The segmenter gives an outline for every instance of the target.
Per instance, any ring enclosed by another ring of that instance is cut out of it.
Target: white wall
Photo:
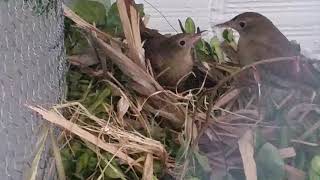
[[[203,29],[208,29],[215,24],[227,20],[236,15],[242,12],[251,11],[259,12],[270,18],[279,29],[291,40],[297,40],[301,45],[305,53],[314,57],[320,58],[320,0],[146,0],[165,15],[171,24],[179,31],[180,31],[177,21],[177,19],[183,20],[189,16],[193,18],[197,24],[199,26]],[[146,13],[151,15],[149,26],[158,29],[162,32],[166,33],[174,31],[157,11],[143,0],[138,0],[137,2],[145,3]]]

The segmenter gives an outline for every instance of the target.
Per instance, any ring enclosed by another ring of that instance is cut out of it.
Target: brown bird
[[[239,33],[240,37],[238,43],[237,53],[241,65],[247,65],[259,60],[280,57],[298,56],[300,53],[269,19],[262,15],[258,13],[252,12],[245,12],[224,23],[215,26],[222,27],[229,27],[235,30]]]
[[[149,59],[154,72],[156,78],[161,85],[166,86],[176,86],[178,82],[191,72],[194,64],[194,60],[192,54],[192,49],[194,45],[201,37],[201,33],[193,34],[184,34],[180,33],[182,34],[177,34],[170,37],[165,36],[160,34],[153,37],[149,37],[146,41],[144,45],[146,58]]]
[[[236,55],[240,65],[244,66],[255,62],[261,60],[280,57],[286,57],[299,56],[300,52],[296,45],[292,44],[280,31],[268,18],[258,13],[254,12],[246,12],[236,16],[230,20],[224,23],[216,25],[218,27],[227,27],[231,28],[235,30],[239,33],[240,37],[238,43]],[[292,62],[278,62],[275,64],[268,64],[262,66],[277,75],[283,77],[287,78],[293,77],[297,78],[297,63]],[[315,72],[314,67],[310,64],[304,62],[304,64],[300,65],[301,72],[299,76],[300,80],[310,85],[314,85],[315,81],[320,82],[312,75],[311,71]]]

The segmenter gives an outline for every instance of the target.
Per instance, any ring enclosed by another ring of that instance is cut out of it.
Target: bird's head
[[[191,50],[191,49],[195,44],[201,38],[201,34],[202,32],[194,34],[185,34],[181,33],[170,37],[161,43],[161,46],[168,51],[179,52],[186,53]]]
[[[240,36],[246,34],[251,33],[251,34],[257,31],[260,31],[260,29],[266,29],[274,27],[273,23],[267,18],[264,16],[258,13],[254,12],[246,12],[236,16],[230,20],[226,22],[219,24],[216,25],[216,27],[222,27],[231,28],[237,31],[240,35]]]

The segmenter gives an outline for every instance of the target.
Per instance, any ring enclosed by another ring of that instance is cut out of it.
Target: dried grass
[[[172,173],[178,173],[180,178],[184,178],[184,174],[193,169],[190,157],[190,152],[201,150],[206,154],[215,173],[224,174],[231,168],[243,168],[245,176],[251,180],[257,179],[256,165],[254,159],[254,148],[253,137],[256,130],[260,131],[266,139],[273,141],[278,138],[277,134],[280,128],[275,119],[267,119],[266,112],[268,102],[272,102],[277,105],[277,109],[285,109],[284,118],[291,127],[304,127],[297,137],[292,138],[290,142],[304,146],[316,147],[320,144],[305,141],[308,137],[320,128],[320,123],[314,118],[308,122],[312,126],[304,124],[307,118],[316,117],[315,113],[320,113],[318,104],[314,103],[314,96],[310,97],[304,93],[305,89],[286,89],[279,93],[275,88],[261,87],[258,92],[256,87],[235,88],[230,82],[243,72],[248,71],[254,66],[258,66],[267,63],[276,63],[280,61],[293,61],[294,57],[287,57],[264,60],[240,69],[223,64],[217,64],[213,63],[207,66],[207,71],[219,72],[225,76],[211,89],[202,88],[181,93],[169,91],[160,86],[149,71],[150,67],[145,62],[139,28],[140,20],[138,12],[131,6],[127,9],[124,1],[118,0],[117,2],[126,40],[120,41],[101,31],[94,26],[86,22],[64,5],[63,6],[65,16],[73,20],[78,27],[86,32],[92,39],[94,44],[106,53],[110,59],[130,80],[130,84],[122,84],[109,72],[105,72],[103,78],[120,98],[115,109],[105,104],[104,106],[109,119],[101,119],[91,114],[89,110],[84,107],[79,103],[68,103],[56,106],[51,110],[46,110],[40,107],[27,106],[41,115],[46,120],[58,126],[71,133],[105,151],[110,153],[136,171],[140,172],[145,180],[153,179],[153,165],[155,160],[161,160]],[[173,126],[173,130],[179,131],[179,143],[185,148],[183,153],[184,162],[174,171],[173,167],[178,165],[172,159],[162,143],[151,138],[150,117],[162,117],[162,121],[168,122]],[[295,149],[291,147],[280,151],[283,158],[290,158],[295,156]],[[146,133],[144,135],[135,130],[128,122],[134,122],[138,121]],[[286,169],[289,174],[297,174],[301,177],[305,177],[304,173],[286,164]],[[122,52],[120,47],[127,47],[127,53]],[[70,112],[66,117],[59,112]],[[274,100],[271,95],[276,95],[278,99]],[[94,76],[99,73],[95,72],[90,74]],[[90,120],[90,125],[86,120]]]

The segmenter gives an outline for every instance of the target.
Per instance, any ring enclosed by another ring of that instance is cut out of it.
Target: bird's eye
[[[243,28],[246,26],[246,23],[242,21],[240,22],[239,23],[240,27]]]
[[[182,46],[183,46],[187,43],[183,40],[182,40],[178,43]]]

